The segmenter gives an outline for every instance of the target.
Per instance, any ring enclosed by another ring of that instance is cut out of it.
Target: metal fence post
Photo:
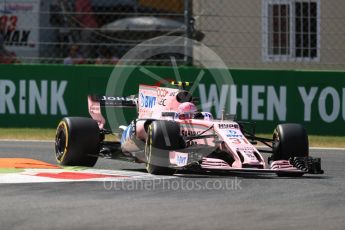
[[[185,28],[186,32],[185,37],[186,37],[185,42],[185,58],[184,56],[185,65],[190,66],[194,65],[193,64],[193,43],[192,45],[190,39],[192,39],[193,28],[192,17],[192,1],[190,0],[184,0],[184,12]]]

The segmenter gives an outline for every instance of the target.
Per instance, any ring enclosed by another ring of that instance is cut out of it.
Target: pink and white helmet
[[[191,119],[193,115],[193,113],[197,112],[197,108],[193,103],[189,102],[183,102],[185,103],[181,103],[178,108],[178,112],[180,115],[180,119]]]
[[[192,113],[197,112],[197,108],[193,103],[189,102],[183,102],[185,103],[181,103],[178,108],[178,112],[181,113]]]

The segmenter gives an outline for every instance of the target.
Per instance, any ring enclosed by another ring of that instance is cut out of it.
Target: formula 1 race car
[[[221,120],[214,119],[211,113],[198,111],[194,103],[196,99],[185,88],[192,84],[187,82],[172,82],[173,88],[139,85],[139,94],[128,97],[88,96],[89,112],[92,118],[74,117],[66,117],[57,126],[55,147],[57,160],[61,165],[72,166],[78,165],[91,167],[95,165],[98,157],[125,160],[146,164],[147,171],[152,174],[163,175],[172,175],[178,170],[209,172],[214,171],[231,172],[275,173],[279,176],[301,176],[306,173],[315,174],[322,174],[321,159],[309,157],[308,135],[301,124],[281,124],[276,127],[272,139],[256,137],[253,123],[235,121],[231,119],[227,119],[225,114]],[[138,117],[127,126],[120,126],[119,141],[106,141],[105,136],[114,133],[104,128],[105,120],[101,112],[101,107],[134,108],[138,110]],[[259,141],[268,147],[260,150],[254,146]],[[271,154],[266,161],[262,154],[263,152]]]

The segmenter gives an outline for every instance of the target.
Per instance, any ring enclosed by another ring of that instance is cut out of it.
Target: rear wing
[[[117,107],[124,108],[122,107],[136,108],[137,104],[137,99],[134,95],[127,97],[121,97],[107,96],[91,95],[87,97],[93,102],[98,103],[99,103],[101,107]]]
[[[93,95],[89,95],[88,98],[88,108],[90,116],[97,122],[100,129],[104,129],[103,128],[106,122],[101,112],[101,107],[107,107],[128,108],[137,108],[137,104],[138,100],[134,95],[127,97],[119,97],[105,96]]]

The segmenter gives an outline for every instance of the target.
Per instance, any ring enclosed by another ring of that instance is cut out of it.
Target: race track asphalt
[[[261,229],[265,230],[274,229],[345,229],[345,152],[341,150],[312,150],[311,155],[315,157],[321,157],[325,174],[320,176],[305,176],[301,178],[281,178],[274,176],[257,176],[234,174],[225,176],[219,175],[180,175],[172,179],[151,181],[119,182],[112,184],[105,184],[101,182],[38,183],[32,184],[0,184],[0,229],[65,229],[126,229],[130,230],[139,229],[159,230],[164,229]],[[23,157],[36,159],[51,163],[55,163],[53,155],[53,143],[35,142],[16,142],[0,141],[0,158],[9,157]],[[95,167],[100,169],[135,170],[140,171],[144,169],[143,165],[100,159]]]

